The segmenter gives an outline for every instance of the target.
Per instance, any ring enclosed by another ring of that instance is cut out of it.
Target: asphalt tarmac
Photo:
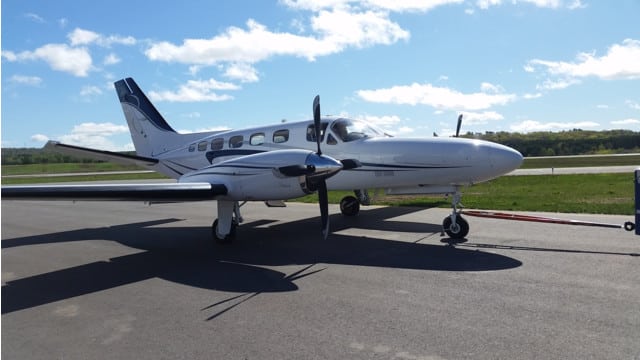
[[[469,218],[471,229],[467,242],[452,245],[439,233],[446,209],[368,207],[356,218],[343,218],[336,207],[331,206],[332,235],[325,241],[321,239],[318,208],[311,204],[291,204],[286,208],[269,209],[257,202],[242,207],[245,223],[238,229],[236,242],[230,246],[211,244],[210,225],[215,215],[215,203],[193,203],[152,205],[128,202],[70,202],[2,201],[2,359],[640,359],[640,237],[624,230]],[[553,215],[559,217],[621,224],[634,219],[629,216]]]

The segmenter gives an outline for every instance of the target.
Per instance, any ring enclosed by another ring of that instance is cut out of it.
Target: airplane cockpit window
[[[208,142],[206,141],[202,141],[198,143],[198,151],[204,151],[206,150],[208,146]]]
[[[312,124],[307,127],[306,137],[308,142],[316,142],[316,137],[315,126],[316,125]],[[321,126],[321,134],[320,141],[324,141],[325,134],[328,123],[322,123]]]
[[[332,124],[331,129],[343,142],[348,142],[364,138],[385,136],[384,132],[362,121],[350,119],[338,119]]]
[[[190,144],[189,148],[188,149],[189,152],[194,152],[196,148],[196,144],[194,143],[195,144]]]

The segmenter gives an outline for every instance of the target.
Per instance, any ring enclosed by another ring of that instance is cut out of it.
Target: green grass
[[[634,155],[614,156],[610,155],[596,156],[564,157],[527,158],[526,157],[523,164],[520,168],[524,169],[549,168],[580,167],[613,166],[640,166],[640,154],[632,154]]]
[[[74,176],[48,177],[11,178],[2,178],[2,185],[40,184],[45,183],[79,182],[98,181],[121,181],[134,180],[157,179],[167,179],[167,177],[161,174],[155,173],[144,173],[140,174],[121,174],[99,175],[92,175],[86,176],[82,175]]]
[[[537,176],[507,176],[485,183],[462,189],[462,202],[466,208],[497,210],[532,211],[634,215],[634,180],[632,174],[579,174],[581,175]],[[428,207],[450,207],[450,202],[442,196],[374,196],[374,205],[394,205]],[[329,202],[338,204],[341,198],[352,193],[345,191],[329,192]],[[304,202],[317,202],[317,195],[314,194],[294,200]]]
[[[42,164],[14,165],[2,165],[2,175],[22,175],[45,174],[65,173],[86,172],[120,171],[144,170],[145,169],[134,165],[123,165],[105,162],[103,163],[64,163]]]

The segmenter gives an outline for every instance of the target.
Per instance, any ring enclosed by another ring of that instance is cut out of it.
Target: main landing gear
[[[245,204],[240,204],[236,201],[217,201],[218,209],[218,218],[212,223],[212,235],[215,242],[222,244],[232,243],[236,236],[236,230],[238,225],[244,221],[240,213],[240,207]]]
[[[461,199],[461,193],[457,190],[452,196],[452,212],[450,216],[444,218],[442,226],[443,226],[443,231],[451,238],[456,240],[465,238],[469,232],[469,225],[467,221],[461,216],[461,210],[458,210],[458,207],[461,207],[460,201]]]
[[[340,208],[342,215],[351,217],[355,216],[359,213],[360,205],[370,205],[370,198],[367,190],[355,190],[354,192],[355,196],[345,196],[340,202]]]

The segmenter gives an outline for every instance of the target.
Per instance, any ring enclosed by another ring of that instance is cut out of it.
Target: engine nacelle
[[[329,177],[342,169],[342,164],[336,160],[329,157],[318,155],[311,151],[299,149],[280,150],[243,156],[222,162],[184,175],[180,178],[178,182],[207,182],[213,184],[224,184],[227,189],[227,195],[220,198],[227,200],[254,200],[259,201],[288,199],[303,196],[315,190],[314,184],[320,179]]]

